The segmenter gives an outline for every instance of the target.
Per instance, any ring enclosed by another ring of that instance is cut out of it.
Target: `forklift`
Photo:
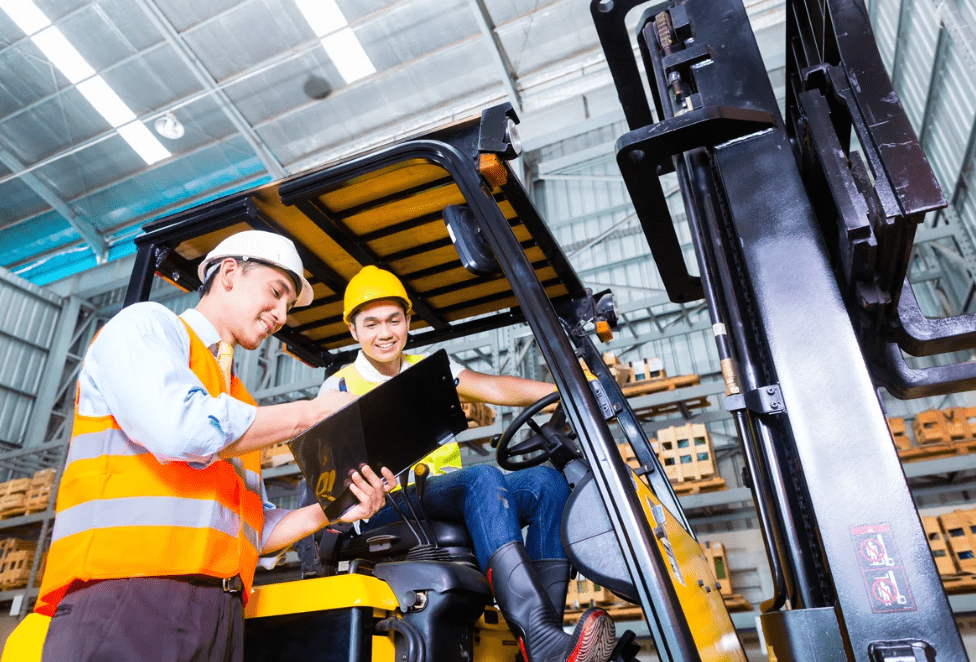
[[[577,571],[645,609],[662,651],[677,646],[706,660],[746,661],[714,576],[642,427],[594,344],[594,333],[608,340],[617,321],[613,294],[584,288],[509,163],[519,154],[518,119],[509,103],[484,110],[482,115],[350,160],[223,198],[148,224],[137,240],[137,254],[124,305],[146,300],[159,277],[189,292],[200,288],[196,265],[221,239],[250,228],[278,233],[294,241],[315,294],[311,305],[293,310],[277,336],[291,355],[330,374],[355,359],[354,342],[342,320],[343,291],[350,278],[368,264],[390,270],[402,280],[415,310],[408,347],[421,347],[519,323],[529,325],[559,391],[526,408],[497,439],[497,464],[514,471],[551,461],[573,488],[562,521],[562,544]],[[516,661],[520,650],[493,601],[488,581],[473,562],[472,543],[464,526],[407,515],[404,520],[361,534],[327,531],[301,542],[302,579],[254,587],[245,607],[245,659],[249,662],[284,660],[363,662]],[[2,659],[37,660],[45,624],[32,613],[11,637]],[[638,476],[624,463],[612,429],[629,440],[642,466]],[[619,637],[613,659],[626,662],[639,651],[631,632]],[[531,418],[559,400],[558,408],[542,426]],[[518,429],[533,425],[539,432],[519,442]],[[33,658],[13,651],[30,640]],[[587,380],[580,358],[599,379]]]
[[[905,278],[915,225],[945,201],[883,70],[861,0],[787,1],[787,117],[780,114],[741,0],[680,0],[650,7],[640,16],[636,38],[648,80],[641,76],[626,19],[636,0],[592,0],[591,11],[631,131],[617,141],[617,161],[672,301],[706,301],[720,355],[728,408],[737,424],[776,591],[760,608],[769,659],[882,661],[967,660],[883,415],[878,386],[902,398],[952,392],[976,386],[976,365],[965,364],[922,370],[908,368],[901,350],[925,356],[975,346],[976,324],[971,317],[934,321],[922,317]],[[229,196],[150,223],[137,241],[138,253],[124,303],[146,301],[157,276],[189,292],[200,287],[195,265],[229,234],[249,229],[277,232],[295,241],[316,297],[310,306],[293,311],[277,336],[295,357],[330,374],[355,358],[342,316],[342,295],[347,281],[367,264],[393,271],[404,283],[415,311],[408,347],[421,347],[524,322],[532,332],[558,391],[523,411],[497,440],[498,465],[512,471],[550,461],[573,489],[562,520],[562,544],[578,572],[641,607],[660,660],[742,662],[747,659],[709,566],[645,432],[594,342],[608,340],[618,320],[613,295],[584,288],[511,167],[520,150],[515,112],[505,103],[472,118],[367,154]],[[470,539],[463,527],[409,517],[370,533],[326,532],[299,545],[303,578],[255,587],[245,607],[245,659],[363,662],[514,662],[519,649],[493,602],[487,580],[471,562]],[[685,263],[659,179],[670,171],[677,175],[698,260],[696,276]],[[32,613],[10,638],[2,661],[37,659],[46,624]],[[613,653],[615,662],[629,662],[639,653],[632,632],[624,632]],[[870,538],[886,550],[878,568],[858,555],[859,546]],[[620,438],[630,445],[640,468],[628,468],[616,447]],[[544,425],[530,420],[558,399],[559,407]],[[882,489],[864,490],[865,466]],[[516,442],[521,426],[531,425],[536,434]],[[433,535],[420,545],[420,528]]]

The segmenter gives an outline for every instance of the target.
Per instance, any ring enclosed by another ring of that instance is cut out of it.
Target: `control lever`
[[[420,461],[414,468],[415,482],[415,486],[419,508],[431,537],[435,548],[439,548],[439,546],[434,528],[432,522],[427,513],[423,504],[426,482],[430,472],[428,465]]]
[[[427,531],[420,519],[411,502],[407,493],[407,487],[404,487],[402,491],[407,508],[409,509],[421,532],[423,532],[426,543],[420,543],[430,548],[431,544],[431,541]]]
[[[394,492],[390,492],[387,496],[391,505],[417,540],[418,545],[431,545],[425,530],[423,539],[411,523],[409,519],[397,503],[397,502],[394,496]],[[406,499],[406,490],[404,489],[403,491]],[[406,500],[409,507],[409,499]],[[400,475],[398,475],[397,477],[399,482]]]

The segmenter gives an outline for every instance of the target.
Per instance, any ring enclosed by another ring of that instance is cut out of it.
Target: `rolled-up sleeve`
[[[172,312],[159,304],[145,303],[127,307],[105,325],[90,348],[79,381],[79,411],[86,415],[99,416],[111,413],[130,440],[144,447],[162,462],[175,461],[209,464],[221,450],[241,437],[252,424],[256,415],[256,407],[223,394],[213,398],[189,367],[189,337],[183,324]]]

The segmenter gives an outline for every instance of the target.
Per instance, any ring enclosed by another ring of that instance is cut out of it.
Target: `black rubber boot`
[[[615,643],[615,631],[613,621],[603,609],[593,607],[583,613],[572,635],[565,632],[542,583],[522,543],[517,541],[503,545],[490,558],[487,565],[487,575],[500,610],[517,640],[526,662],[608,662]]]
[[[542,559],[531,561],[552,603],[560,623],[562,623],[566,602],[571,565],[567,559]]]

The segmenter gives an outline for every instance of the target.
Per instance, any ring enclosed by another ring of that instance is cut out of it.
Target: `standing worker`
[[[88,350],[79,378],[72,438],[58,494],[52,540],[36,610],[52,617],[43,652],[44,662],[203,661],[237,662],[243,658],[243,603],[248,598],[258,557],[286,546],[329,523],[318,504],[292,511],[273,508],[266,500],[260,469],[260,449],[295,436],[352,400],[342,394],[259,408],[232,371],[233,347],[253,349],[283,326],[292,305],[309,305],[313,294],[292,241],[272,233],[246,230],[224,239],[198,266],[203,291],[198,305],[178,316],[156,302],[129,305],[103,327]],[[366,466],[350,483],[360,503],[342,517],[351,522],[377,513],[396,478],[384,467],[383,480]]]
[[[562,513],[570,491],[566,482],[552,467],[536,467],[506,475],[489,464],[461,469],[459,446],[453,442],[442,447],[422,461],[433,468],[424,496],[424,510],[435,519],[465,523],[470,532],[481,569],[486,573],[501,611],[517,638],[526,662],[606,662],[612,652],[615,637],[613,621],[603,609],[592,608],[583,613],[572,636],[561,629],[570,567],[561,543],[560,530]],[[337,371],[323,383],[318,396],[344,391],[360,396],[425,357],[404,354],[413,306],[403,285],[393,273],[367,265],[349,282],[344,295],[344,321],[361,348],[355,362]],[[554,385],[510,376],[494,376],[471,371],[452,361],[452,371],[458,391],[463,400],[524,407],[553,392]],[[398,515],[388,505],[361,527],[365,531],[398,519]],[[525,546],[521,534],[522,525],[529,526]]]

